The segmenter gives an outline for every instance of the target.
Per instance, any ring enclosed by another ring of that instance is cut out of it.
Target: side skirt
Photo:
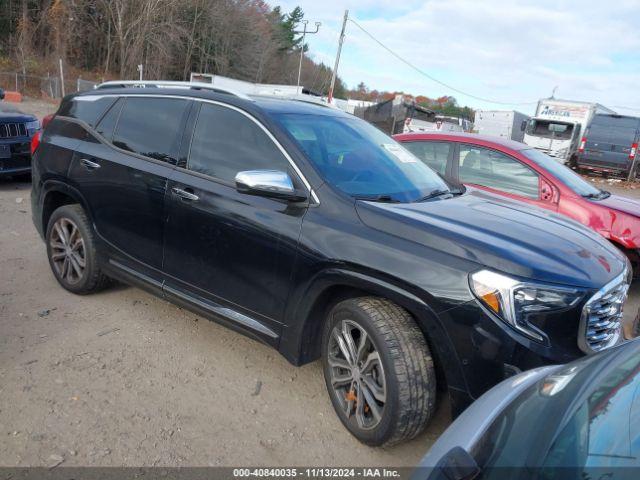
[[[171,302],[184,307],[209,319],[275,348],[277,348],[280,338],[278,334],[257,320],[237,311],[207,299],[189,294],[139,272],[110,258],[107,269],[109,273],[129,284],[139,287]]]

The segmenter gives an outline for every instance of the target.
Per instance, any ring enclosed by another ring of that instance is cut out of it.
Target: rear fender
[[[65,182],[55,179],[51,179],[43,182],[40,192],[40,199],[37,201],[40,207],[41,217],[38,221],[44,235],[46,232],[47,225],[45,223],[47,217],[47,213],[53,213],[46,211],[45,207],[47,196],[53,193],[61,193],[73,199],[77,203],[81,205],[93,225],[91,214],[91,212],[85,199],[77,189]]]

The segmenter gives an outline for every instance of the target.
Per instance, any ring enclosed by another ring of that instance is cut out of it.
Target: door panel
[[[269,332],[279,335],[297,252],[297,247],[306,203],[297,203],[238,193],[234,183],[235,175],[241,171],[266,169],[288,171],[295,186],[299,186],[301,180],[293,173],[288,159],[256,120],[237,108],[211,103],[201,103],[188,122],[194,126],[192,136],[182,144],[189,145],[185,161],[172,173],[169,183],[170,209],[166,230],[164,267],[167,293],[189,299],[194,307],[207,309],[209,313],[220,315],[221,308],[232,315],[223,315],[236,326],[272,344],[277,340]],[[267,330],[256,327],[256,323],[265,326]]]
[[[184,125],[192,103],[186,100],[148,96],[120,98],[103,117],[96,127],[96,134],[88,133],[85,140],[77,148],[69,177],[74,180],[89,204],[92,220],[99,236],[110,247],[109,256],[119,264],[157,279],[161,277],[164,229],[167,215],[165,202],[168,178],[173,169],[180,147]]]
[[[107,145],[96,141],[81,143],[77,148],[71,168],[70,175],[89,204],[95,228],[99,236],[115,249],[111,254],[129,265],[134,260],[154,269],[160,269],[162,265],[162,246],[163,230],[166,217],[165,196],[168,177],[173,167],[166,163],[149,161],[119,151]],[[95,164],[100,166],[92,167],[86,165]]]
[[[169,289],[175,289],[217,304],[222,304],[261,322],[274,332],[279,333],[295,260],[302,219],[307,207],[295,206],[286,202],[238,193],[233,186],[178,168],[172,175],[168,187],[171,200],[166,235],[164,269],[167,275],[166,284]],[[187,192],[198,199],[188,199],[174,193],[174,189]]]

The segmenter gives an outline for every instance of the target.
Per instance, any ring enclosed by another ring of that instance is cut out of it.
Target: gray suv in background
[[[596,114],[593,119],[580,145],[577,161],[577,166],[581,168],[623,174],[631,179],[638,174],[638,162],[636,158],[638,145],[640,137],[640,118],[613,114]]]

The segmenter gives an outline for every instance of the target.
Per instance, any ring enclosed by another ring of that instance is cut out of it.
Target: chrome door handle
[[[172,187],[172,192],[179,197],[185,200],[194,201],[198,201],[199,199],[200,198],[196,195],[192,193],[182,189],[176,187]]]
[[[101,165],[95,162],[91,161],[87,159],[83,159],[82,158],[81,163],[85,168],[89,170],[93,170],[97,169],[101,167]]]

